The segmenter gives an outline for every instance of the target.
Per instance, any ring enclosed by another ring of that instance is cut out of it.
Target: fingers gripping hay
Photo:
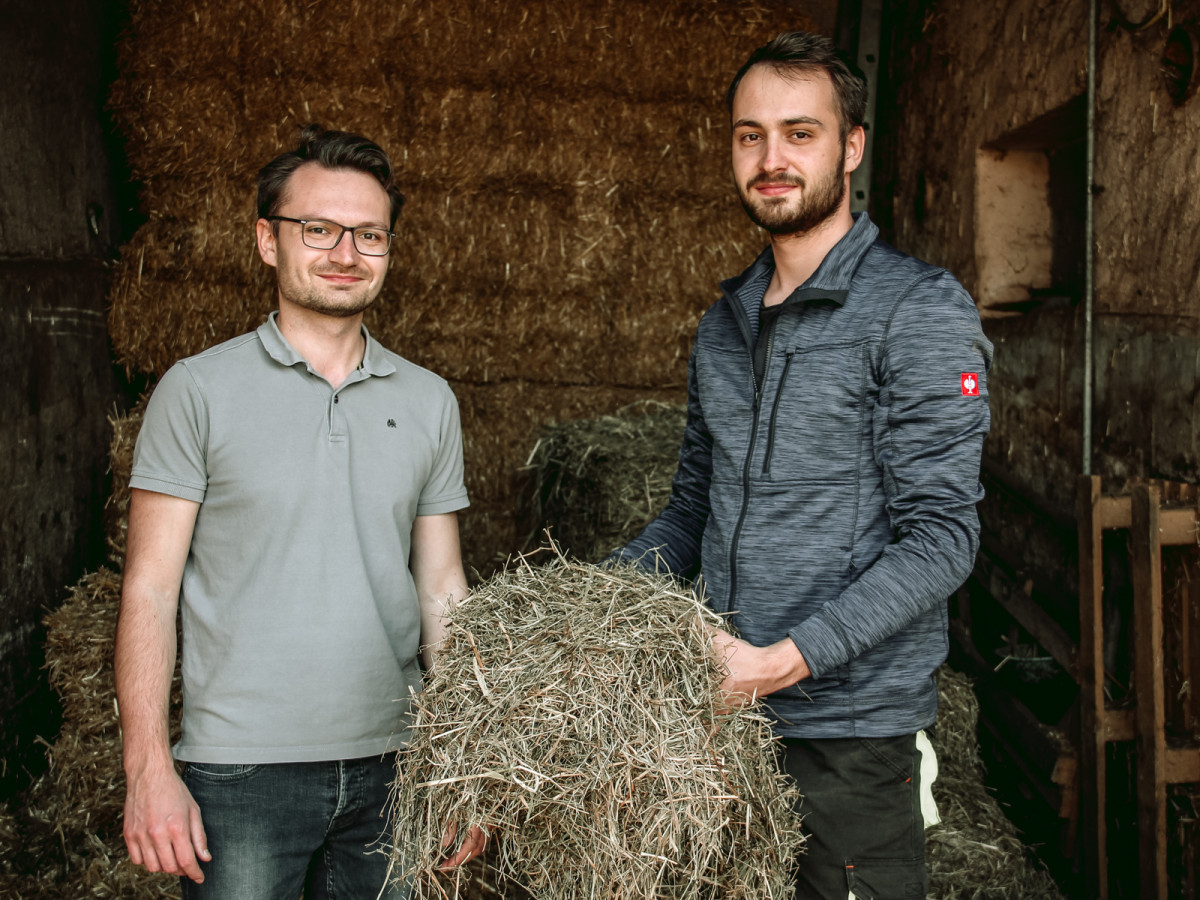
[[[671,579],[625,567],[605,569],[560,559],[537,568],[526,559],[479,586],[453,613],[429,683],[416,700],[413,740],[400,757],[392,804],[396,874],[416,877],[418,897],[438,897],[458,892],[458,881],[436,872],[446,828],[453,828],[458,846],[472,825],[480,825],[497,840],[499,875],[522,885],[540,900],[575,898],[782,898],[791,894],[792,864],[803,843],[794,809],[799,793],[778,770],[769,722],[756,707],[720,710],[722,670],[712,651],[709,628],[724,624],[688,589]]]

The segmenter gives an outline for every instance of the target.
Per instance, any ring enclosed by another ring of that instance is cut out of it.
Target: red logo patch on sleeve
[[[979,396],[979,383],[977,373],[961,373],[961,388],[963,396]]]

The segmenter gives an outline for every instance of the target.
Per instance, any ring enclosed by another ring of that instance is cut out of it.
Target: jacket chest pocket
[[[812,349],[788,348],[773,359],[765,380],[762,411],[768,417],[761,473],[773,481],[799,480],[811,483],[854,483],[870,437],[868,411],[873,404],[874,386],[869,364],[869,347],[864,342]]]

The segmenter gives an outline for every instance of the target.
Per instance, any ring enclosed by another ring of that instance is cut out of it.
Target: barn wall
[[[984,304],[985,329],[998,348],[992,380],[993,431],[985,452],[985,465],[1040,503],[1067,518],[1074,512],[1076,478],[1082,466],[1084,144],[1088,3],[889,3],[890,47],[880,97],[880,169],[876,184],[877,216],[898,247],[950,268]],[[1094,471],[1115,480],[1142,475],[1189,481],[1200,479],[1196,379],[1200,345],[1200,304],[1196,292],[1200,261],[1196,240],[1200,206],[1194,201],[1200,165],[1200,103],[1175,107],[1163,84],[1161,57],[1168,30],[1165,21],[1136,35],[1114,23],[1114,5],[1100,3],[1096,113]],[[1198,19],[1200,3],[1173,3],[1173,25]],[[1022,202],[1013,195],[1032,189],[1043,198]],[[988,183],[996,166],[1000,171],[1000,188]],[[1041,159],[1040,179],[1026,164]],[[1066,564],[1060,574],[1068,581],[1074,577]]]
[[[119,395],[105,325],[106,295],[110,280],[108,262],[118,241],[118,193],[108,160],[101,121],[104,58],[113,35],[102,0],[12,0],[0,16],[5,48],[0,64],[0,119],[4,124],[4,154],[0,156],[0,382],[0,599],[0,759],[0,797],[13,791],[43,764],[36,736],[54,737],[58,709],[42,673],[42,616],[64,598],[67,585],[104,559],[101,515],[107,494],[107,416]]]

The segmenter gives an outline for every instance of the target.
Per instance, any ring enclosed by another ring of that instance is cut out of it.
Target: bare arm
[[[457,512],[437,515],[419,516],[414,521],[411,538],[410,567],[417,591],[421,614],[421,632],[422,658],[426,668],[433,668],[437,649],[445,633],[444,617],[468,592],[460,551]]]
[[[410,555],[410,567],[416,587],[421,611],[421,639],[423,660],[427,669],[436,665],[436,652],[445,634],[445,616],[468,592],[459,543],[457,513],[417,517],[413,524]],[[482,829],[473,826],[456,853],[442,863],[441,869],[451,869],[467,862],[484,850],[487,838]],[[443,847],[450,847],[454,841],[457,832],[451,825],[443,836]]]
[[[122,729],[124,766],[127,779],[124,834],[132,862],[153,871],[186,876],[199,883],[204,879],[197,860],[210,860],[198,807],[175,771],[169,748],[169,697],[177,650],[176,618],[180,585],[199,505],[195,502],[135,488],[131,499],[127,554],[114,658],[116,687]]]

